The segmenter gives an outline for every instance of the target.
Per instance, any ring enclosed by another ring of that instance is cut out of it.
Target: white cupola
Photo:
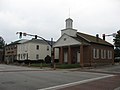
[[[73,20],[71,18],[67,18],[69,19],[66,19],[66,29],[71,28],[72,29],[73,24],[72,26]]]
[[[66,34],[70,36],[76,37],[77,30],[75,29],[73,29],[73,20],[70,18],[69,18],[65,20],[66,24],[66,28],[62,30],[61,31],[61,35]]]

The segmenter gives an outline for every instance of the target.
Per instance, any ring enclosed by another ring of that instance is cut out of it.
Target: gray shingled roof
[[[100,38],[98,38],[98,41],[97,41],[95,36],[90,35],[79,32],[77,32],[77,38],[80,39],[78,38],[83,38],[85,40],[90,43],[95,43],[104,45],[113,46],[113,45],[106,41]]]
[[[48,44],[48,43],[51,44],[51,41],[48,40],[45,41],[41,39],[35,39],[34,38],[24,43],[33,42],[34,43]],[[49,42],[47,43],[47,42]],[[53,42],[54,43],[54,42]]]
[[[21,44],[21,43],[29,43],[29,42],[32,42],[32,43],[41,43],[41,44],[48,44],[49,43],[49,44],[51,44],[51,41],[47,40],[45,41],[41,39],[35,39],[34,38],[30,40],[27,40],[27,39],[21,39],[21,40],[17,40],[17,41],[13,42],[10,43],[10,44],[7,45],[7,46],[10,46],[11,45]],[[54,41],[53,43],[55,43]],[[46,41],[48,41],[46,42]],[[48,42],[48,43],[47,43]]]
[[[22,39],[20,40],[19,40],[12,42],[9,44],[7,46],[19,44],[25,42],[29,40],[25,39]]]

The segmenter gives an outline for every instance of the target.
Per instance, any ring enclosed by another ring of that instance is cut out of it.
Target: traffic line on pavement
[[[55,90],[64,88],[76,85],[86,83],[97,80],[106,78],[111,77],[116,75],[108,75],[106,76],[105,76],[94,78],[89,79],[75,82],[70,83],[61,85],[59,85],[51,87],[40,89],[36,89],[39,90]]]
[[[120,87],[118,87],[113,90],[120,90]]]

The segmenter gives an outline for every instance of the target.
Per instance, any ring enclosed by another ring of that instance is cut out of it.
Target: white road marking
[[[113,90],[120,90],[120,87],[116,88]]]
[[[61,85],[59,85],[51,87],[40,89],[36,89],[39,90],[55,90],[67,87],[76,85],[85,83],[97,80],[109,77],[116,76],[114,75],[109,75],[105,76],[94,78],[89,79],[75,82],[70,83]]]

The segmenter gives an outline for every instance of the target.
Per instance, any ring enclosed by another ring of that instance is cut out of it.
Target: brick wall
[[[114,48],[112,47],[102,45],[92,44],[91,47],[91,60],[93,64],[112,64],[114,61]],[[99,52],[97,56],[99,57],[95,58],[93,54],[95,53],[93,53],[95,49],[97,53],[98,52]]]

